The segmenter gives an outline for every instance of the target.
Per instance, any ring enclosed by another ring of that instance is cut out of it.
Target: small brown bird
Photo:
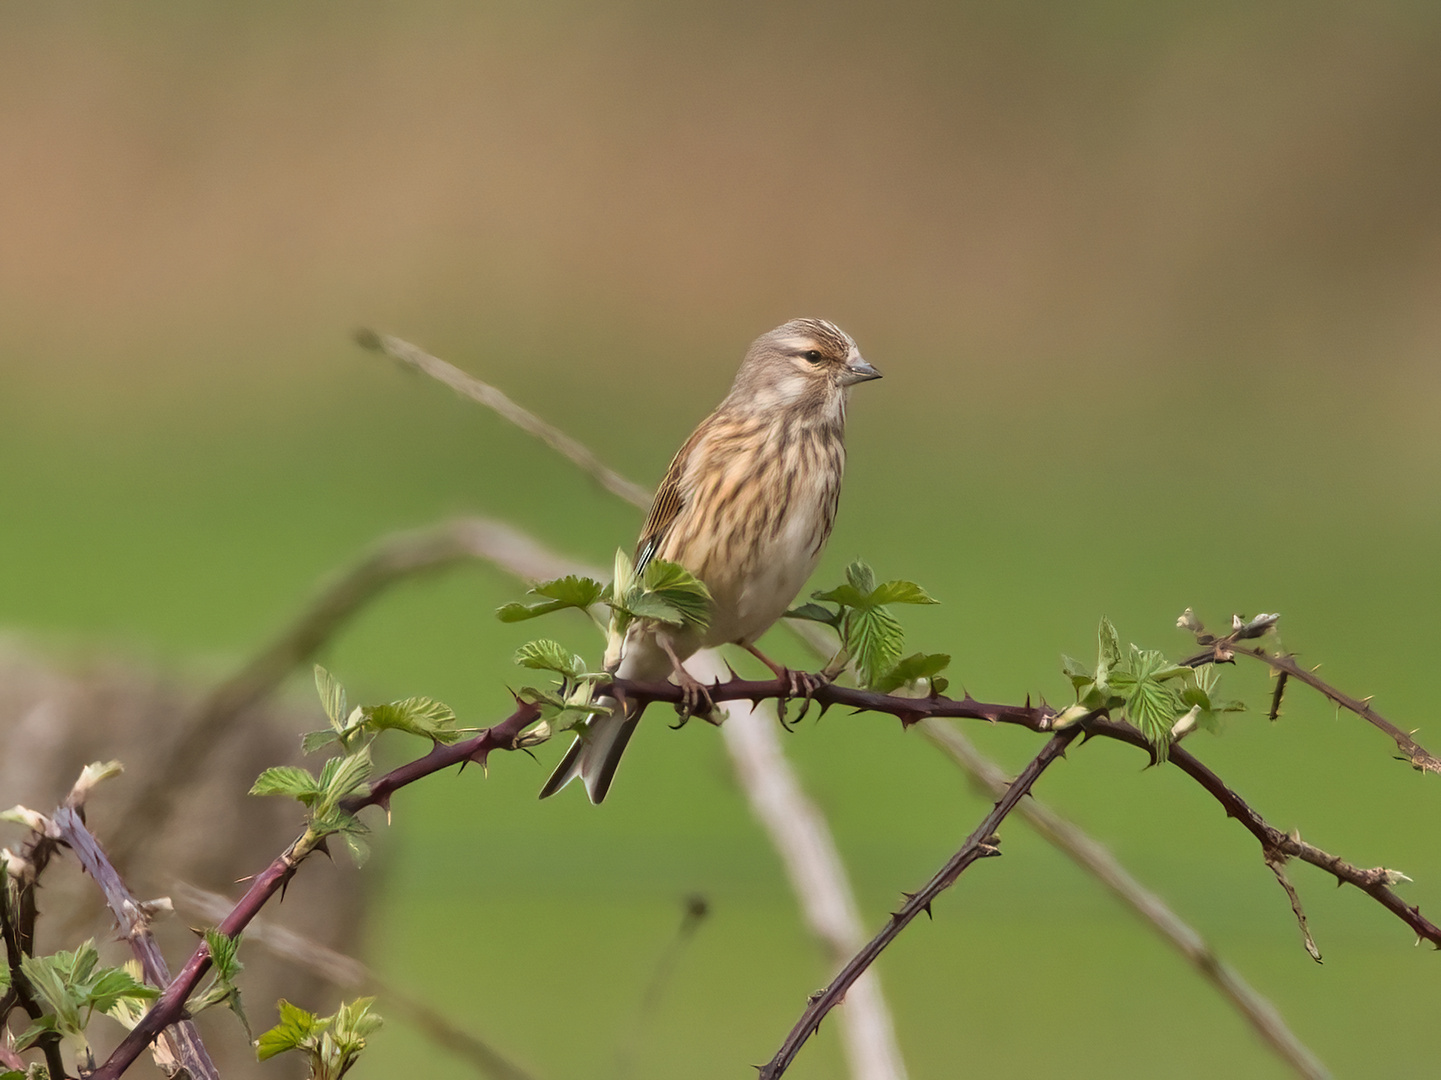
[[[631,680],[657,680],[672,674],[691,704],[710,705],[704,689],[681,665],[696,650],[732,642],[746,648],[778,672],[782,670],[754,648],[754,642],[782,616],[814,570],[834,523],[845,461],[844,430],[849,387],[881,377],[847,334],[826,320],[797,319],[768,332],[751,344],[728,395],[678,451],[655,497],[635,552],[637,574],[653,556],[680,564],[706,584],[712,596],[711,620],[705,631],[638,620],[628,628],[615,675]],[[640,715],[619,709],[590,721],[541,791],[544,799],[580,776],[593,803],[602,802]]]

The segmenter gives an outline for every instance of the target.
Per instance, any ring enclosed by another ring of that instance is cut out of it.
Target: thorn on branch
[[[1279,718],[1281,706],[1289,675],[1286,671],[1282,670],[1277,675],[1276,682],[1267,719],[1273,722]]]

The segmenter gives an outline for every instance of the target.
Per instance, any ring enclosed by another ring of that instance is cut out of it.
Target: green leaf
[[[1169,743],[1171,728],[1180,712],[1175,695],[1161,683],[1148,679],[1139,681],[1127,699],[1126,706],[1127,714],[1157,750],[1160,756],[1164,758],[1164,749]]]
[[[55,1014],[47,1014],[33,1021],[15,1041],[14,1048],[17,1052],[22,1052],[32,1047],[43,1037],[49,1034],[59,1034],[60,1031]]]
[[[604,588],[599,582],[587,577],[569,575],[565,577],[541,583],[530,590],[530,594],[543,597],[542,601],[526,604],[516,602],[504,605],[497,610],[497,617],[504,622],[516,622],[572,607],[584,610],[601,600]]]
[[[366,707],[362,711],[365,728],[377,733],[384,730],[397,730],[427,738],[440,743],[450,743],[459,738],[460,733],[453,729],[457,718],[452,709],[443,703],[428,697],[413,697],[383,705]]]
[[[308,755],[332,743],[340,744],[340,734],[331,729],[323,730],[305,733],[302,737],[302,753]]]
[[[1079,661],[1063,653],[1062,658],[1062,667],[1063,673],[1072,683],[1078,694],[1086,687],[1093,683],[1094,679],[1088,667]]]
[[[916,653],[897,662],[873,684],[873,688],[883,693],[888,693],[902,686],[922,680],[931,680],[949,665],[951,658],[948,654],[930,654]]]
[[[641,578],[645,593],[658,598],[680,612],[683,622],[703,630],[709,625],[712,599],[708,588],[688,570],[676,563],[654,558],[646,566]]]
[[[684,625],[685,619],[684,613],[677,607],[658,595],[651,593],[637,592],[625,598],[624,604],[617,603],[618,607],[635,618],[645,618],[679,627]]]
[[[292,766],[275,766],[266,769],[256,780],[249,793],[257,796],[280,795],[297,798],[308,806],[312,806],[323,790],[314,776],[304,769]]]
[[[278,1001],[280,1023],[260,1035],[256,1042],[257,1060],[264,1061],[280,1053],[300,1048],[315,1037],[326,1025],[319,1024],[315,1015],[293,1005],[284,999]]]
[[[231,982],[244,967],[238,960],[238,951],[241,939],[238,935],[232,938],[215,928],[207,928],[204,935],[214,968],[220,978]]]
[[[21,957],[21,968],[35,993],[52,1012],[59,1030],[69,1034],[83,1033],[84,1024],[80,1015],[81,997],[71,986],[77,979],[74,969],[75,953],[60,952],[50,956]],[[88,942],[80,948],[94,952],[93,946]],[[78,978],[83,980],[88,971]]]
[[[88,1006],[102,1013],[109,1013],[120,1000],[148,1001],[157,998],[160,992],[157,988],[141,982],[122,968],[109,968],[102,970],[91,985],[84,1001]]]
[[[858,592],[867,596],[875,590],[875,580],[873,570],[862,560],[857,560],[846,567],[845,574],[848,583]]]
[[[341,683],[333,677],[327,669],[318,664],[314,668],[316,686],[324,711],[337,731],[342,729],[347,711],[346,693]]]
[[[812,594],[813,599],[838,604],[846,608],[862,609],[870,606],[869,599],[869,592],[863,593],[853,585],[847,583],[827,591],[817,591]]]
[[[572,652],[559,643],[548,639],[540,639],[525,643],[517,651],[514,657],[514,662],[522,666],[534,669],[555,671],[569,678],[578,678],[585,673],[585,663],[582,657]]]
[[[352,754],[327,760],[320,774],[318,785],[324,792],[327,803],[334,804],[351,795],[362,795],[368,793],[367,780],[373,768],[370,750],[367,746]]]
[[[814,603],[806,603],[786,612],[784,617],[817,622],[836,627],[840,625],[840,613]]]
[[[894,580],[885,583],[873,590],[869,598],[872,604],[911,604],[934,605],[940,602],[928,595],[923,588],[914,582],[903,580]]]
[[[1108,618],[1102,617],[1098,629],[1098,657],[1094,680],[1098,687],[1103,688],[1107,686],[1111,670],[1121,663],[1121,650],[1118,636],[1114,627]]]
[[[904,636],[903,630],[898,621],[885,608],[876,607],[849,611],[846,622],[846,644],[854,660],[862,682],[867,687],[873,686],[876,680],[893,666],[900,657]]]
[[[363,837],[351,830],[341,830],[341,836],[354,865],[359,868],[364,866],[370,855],[370,847]]]
[[[604,586],[594,579],[576,575],[568,575],[561,578],[550,580],[536,585],[530,592],[570,606],[585,609],[599,602],[604,591]]]

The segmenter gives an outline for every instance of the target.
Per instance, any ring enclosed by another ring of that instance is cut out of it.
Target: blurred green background
[[[1181,652],[1175,617],[1188,604],[1216,625],[1235,612],[1281,611],[1284,643],[1437,749],[1425,701],[1437,638],[1441,372],[1441,8],[1425,3],[729,4],[7,4],[0,31],[0,625],[63,656],[115,651],[205,682],[229,670],[297,611],[320,578],[384,532],[470,511],[508,518],[569,555],[599,563],[633,540],[640,518],[492,416],[353,347],[359,325],[403,336],[496,383],[647,485],[723,392],[750,338],[797,314],[831,318],[887,376],[853,397],[846,497],[818,585],[860,553],[883,575],[919,579],[945,604],[906,614],[913,647],[953,652],[955,680],[983,699],[1065,698],[1059,653],[1091,657],[1096,619],[1109,614],[1125,639]],[[658,1010],[640,1029],[634,1077],[735,1077],[769,1056],[827,970],[705,724],[669,732],[654,718],[605,806],[534,798],[558,747],[408,789],[374,869],[368,960],[548,1079],[609,1077],[689,891],[714,904]],[[912,1076],[1273,1076],[1284,1070],[1200,980],[1100,890],[1017,824],[1005,829],[1006,857],[975,868],[879,964]],[[1038,794],[1101,838],[1254,982],[1338,1076],[1418,1075],[1432,1069],[1437,960],[1373,902],[1302,866],[1293,870],[1326,964],[1314,965],[1252,839],[1181,776],[1119,746],[1087,744],[1044,778]],[[1265,722],[1265,674],[1237,669],[1227,680],[1258,709],[1191,745],[1275,824],[1362,864],[1400,867],[1407,900],[1441,911],[1435,784],[1395,762],[1387,739],[1295,687],[1281,723]],[[979,819],[984,804],[934,750],[890,721],[835,713],[786,737],[793,759],[833,824],[871,925],[929,875]],[[518,587],[475,567],[402,588],[365,613],[323,656],[362,701],[429,693],[481,724],[505,714],[520,629],[490,616]],[[397,1021],[354,1075],[471,1075]],[[1034,736],[976,726],[971,735],[1013,769],[1038,747]],[[841,1075],[833,1023],[800,1057],[795,1078]],[[545,629],[595,651],[582,626]]]

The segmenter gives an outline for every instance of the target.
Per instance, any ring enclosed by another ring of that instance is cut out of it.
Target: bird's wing
[[[649,561],[662,546],[670,529],[679,515],[685,500],[683,481],[688,457],[709,428],[709,418],[695,430],[675,455],[657,491],[636,548],[635,569],[637,574],[643,572]]]

